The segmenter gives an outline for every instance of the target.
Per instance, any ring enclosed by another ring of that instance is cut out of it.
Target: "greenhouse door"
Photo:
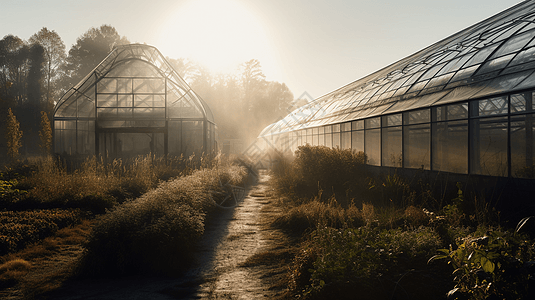
[[[150,154],[160,156],[166,154],[165,136],[164,133],[158,132],[137,133],[125,132],[102,132],[98,134],[99,144],[99,153],[104,156],[118,158],[129,158],[141,155],[146,155]]]

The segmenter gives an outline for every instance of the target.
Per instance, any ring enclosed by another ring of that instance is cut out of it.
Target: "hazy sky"
[[[520,2],[516,0],[454,0],[444,1],[428,0],[382,1],[378,0],[330,1],[308,0],[112,0],[0,0],[0,38],[10,33],[26,40],[43,27],[56,31],[62,37],[68,51],[77,38],[90,28],[106,24],[112,25],[132,42],[145,43],[156,46],[166,56],[173,58],[185,57],[198,61],[216,72],[231,72],[238,64],[254,58],[259,60],[268,79],[286,83],[297,98],[306,91],[315,98],[369,74],[465,28]]]

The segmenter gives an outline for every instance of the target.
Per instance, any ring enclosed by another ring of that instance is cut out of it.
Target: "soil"
[[[268,182],[269,176],[265,173],[260,173],[257,182],[248,189],[245,197],[239,201],[235,207],[218,209],[206,226],[205,234],[199,243],[193,268],[183,276],[176,278],[162,278],[142,276],[134,276],[117,279],[101,279],[69,281],[53,292],[34,297],[40,299],[59,299],[64,300],[87,299],[236,299],[270,299],[285,298],[287,290],[284,283],[288,264],[293,256],[295,249],[292,245],[292,241],[279,231],[270,227],[268,222],[280,213],[280,208],[275,203],[277,199],[272,196]],[[80,255],[81,249],[72,248],[64,257],[60,255],[32,268],[33,276],[38,276],[39,272],[49,272],[54,269],[65,268]],[[34,298],[31,292],[17,293],[17,288],[13,288],[7,299],[17,299]],[[0,294],[1,299],[7,294]]]

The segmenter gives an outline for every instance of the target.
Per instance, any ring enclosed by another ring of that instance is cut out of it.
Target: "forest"
[[[77,38],[76,42],[68,51],[62,39],[57,32],[44,27],[26,40],[10,34],[3,37],[0,41],[0,107],[2,138],[6,133],[8,116],[11,109],[10,118],[15,118],[19,124],[22,134],[20,154],[25,155],[41,153],[39,133],[44,114],[53,127],[54,107],[64,93],[76,84],[104,59],[115,46],[132,43],[127,37],[121,36],[113,26],[109,25],[91,28]],[[294,102],[294,96],[285,84],[267,80],[262,70],[261,63],[253,58],[239,65],[234,74],[214,74],[207,67],[186,58],[166,58],[175,69],[187,82],[198,95],[204,99],[213,112],[218,129],[219,137],[223,139],[240,139],[249,144],[265,126],[285,116]],[[7,156],[7,139],[0,138],[0,157],[5,160]]]

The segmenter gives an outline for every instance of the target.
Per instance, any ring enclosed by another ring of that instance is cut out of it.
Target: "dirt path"
[[[281,233],[266,226],[266,221],[278,214],[278,208],[273,205],[274,198],[270,197],[267,174],[261,172],[258,182],[250,188],[245,198],[240,201],[236,207],[227,209],[221,208],[206,226],[206,231],[199,246],[195,267],[183,277],[178,279],[146,277],[139,276],[114,280],[92,280],[72,283],[50,297],[54,299],[205,299],[275,299],[284,293],[284,287],[278,284],[286,272],[285,262],[289,259],[288,242]]]

